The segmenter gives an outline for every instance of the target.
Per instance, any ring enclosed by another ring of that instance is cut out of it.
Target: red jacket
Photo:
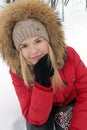
[[[23,114],[27,121],[33,124],[41,125],[47,121],[49,114],[54,104],[59,106],[62,105],[66,105],[75,98],[76,98],[76,103],[75,105],[73,114],[70,127],[70,130],[87,130],[87,69],[81,60],[79,56],[72,47],[67,47],[67,58],[66,63],[63,69],[59,70],[59,72],[63,81],[63,82],[67,82],[67,85],[64,87],[63,85],[63,90],[61,91],[58,89],[56,96],[53,92],[53,91],[52,87],[48,88],[46,88],[36,82],[35,81],[34,86],[32,90],[30,86],[28,89],[27,89],[22,79],[20,78],[10,70],[10,72],[15,90],[19,100],[22,111]]]

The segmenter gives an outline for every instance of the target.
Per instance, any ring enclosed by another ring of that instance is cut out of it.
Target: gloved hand
[[[34,68],[34,72],[36,77],[36,81],[45,87],[50,87],[49,79],[53,76],[54,72],[54,70],[51,63],[50,58],[49,59],[48,54],[47,54],[41,58],[35,65]]]

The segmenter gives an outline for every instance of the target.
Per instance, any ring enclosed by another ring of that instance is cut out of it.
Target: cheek
[[[49,48],[48,44],[44,44],[42,48],[42,49],[44,53],[48,53],[49,52]]]
[[[22,50],[22,54],[26,60],[27,59],[29,58],[29,52],[26,51],[28,50]]]

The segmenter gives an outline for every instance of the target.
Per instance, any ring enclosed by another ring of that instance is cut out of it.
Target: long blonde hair
[[[28,64],[23,56],[22,52],[20,50],[20,56],[21,70],[23,79],[26,86],[29,86],[29,82],[30,84],[33,83],[34,83],[35,77],[33,70],[33,66]],[[54,69],[54,75],[50,78],[51,84],[53,88],[54,92],[56,92],[56,89],[59,88],[60,89],[62,84],[63,84],[62,80],[58,71],[57,63],[53,52],[50,46],[49,49],[49,55],[52,65]]]

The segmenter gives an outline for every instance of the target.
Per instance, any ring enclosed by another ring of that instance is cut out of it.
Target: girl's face
[[[49,45],[48,41],[41,37],[31,37],[29,38],[28,38],[21,43],[19,47],[20,51],[21,51],[24,58],[26,59],[27,63],[31,65],[31,64],[34,65],[41,59],[39,58],[41,58],[46,54],[48,54],[49,49]]]

